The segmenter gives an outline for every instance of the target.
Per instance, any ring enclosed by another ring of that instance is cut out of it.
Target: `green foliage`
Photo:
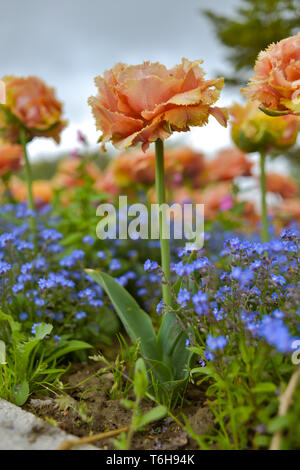
[[[197,384],[207,383],[207,403],[214,416],[216,426],[208,436],[196,436],[186,419],[187,430],[198,443],[201,449],[209,448],[212,444],[217,445],[220,450],[241,450],[249,448],[257,449],[268,448],[273,434],[281,429],[289,433],[283,440],[283,448],[297,448],[296,440],[300,438],[299,413],[299,399],[300,388],[298,387],[294,401],[294,406],[287,415],[278,417],[277,413],[279,404],[278,395],[284,390],[285,386],[294,370],[295,366],[282,357],[276,356],[273,360],[265,361],[268,354],[266,348],[262,346],[260,350],[247,346],[241,340],[240,347],[241,356],[231,361],[222,369],[212,362],[204,367],[197,367],[191,370],[191,376],[197,379]],[[198,347],[192,348],[195,354],[202,354],[202,349]]]
[[[134,401],[127,399],[122,401],[125,408],[132,410],[132,418],[129,429],[127,434],[122,432],[118,439],[113,440],[115,447],[120,450],[129,450],[130,448],[132,438],[134,433],[141,430],[150,423],[162,419],[167,413],[167,409],[164,405],[159,405],[144,414],[140,409],[140,403],[146,397],[149,383],[148,384],[148,379],[146,366],[142,358],[139,358],[136,362],[133,382],[133,386],[136,399]]]
[[[205,10],[204,13],[214,26],[217,36],[221,43],[227,47],[228,53],[227,58],[236,72],[242,71],[247,73],[252,70],[258,53],[270,44],[281,40],[296,33],[300,26],[300,0],[241,0],[235,12],[234,16],[226,16],[217,14],[210,10]],[[247,80],[248,76],[244,75],[237,79],[236,74],[231,79],[232,84],[239,84]]]
[[[30,337],[22,331],[23,324],[15,321],[11,316],[0,311],[0,397],[11,401],[20,406],[26,402],[30,394],[54,386],[58,381],[61,375],[65,372],[65,368],[57,368],[57,362],[68,353],[85,349],[91,346],[83,341],[70,340],[62,338],[58,344],[55,339],[50,337],[53,328],[50,324],[42,323],[36,325],[34,333]]]
[[[176,323],[176,315],[172,312],[165,313],[160,329],[157,336],[152,325],[150,318],[139,306],[132,296],[117,282],[109,275],[89,269],[85,270],[105,291],[109,297],[124,327],[134,344],[139,338],[141,345],[141,351],[144,358],[151,366],[151,370],[158,380],[162,388],[172,389],[184,385],[188,378],[188,369],[192,353],[185,348],[186,335]]]
[[[90,356],[90,359],[94,361],[104,363],[106,367],[102,367],[96,374],[105,374],[109,372],[113,373],[113,383],[112,387],[109,391],[109,398],[112,400],[127,398],[130,392],[133,387],[132,383],[132,379],[134,375],[135,364],[137,360],[140,348],[140,344],[139,340],[134,344],[128,345],[124,337],[120,333],[118,336],[119,339],[120,351],[112,362],[108,360],[105,356],[101,354]]]

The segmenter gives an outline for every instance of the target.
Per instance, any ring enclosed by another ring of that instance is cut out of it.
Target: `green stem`
[[[166,203],[165,178],[164,169],[164,148],[163,143],[159,138],[155,143],[156,178],[156,194],[157,202],[160,206]],[[161,264],[165,279],[169,284],[171,279],[170,272],[170,244],[169,239],[163,237],[164,234],[166,234],[166,216],[165,212],[160,210],[159,213],[159,229],[161,252]],[[164,283],[162,285],[162,290],[163,300],[166,305],[171,305],[171,292],[168,284]]]
[[[261,234],[263,243],[264,242],[269,242],[268,227],[267,209],[266,198],[266,188],[265,167],[265,153],[261,151],[260,156],[260,174],[261,196],[261,207],[262,229],[262,234]]]

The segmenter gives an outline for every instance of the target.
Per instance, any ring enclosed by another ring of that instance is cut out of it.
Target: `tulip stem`
[[[261,196],[261,210],[262,228],[261,237],[263,242],[269,242],[268,227],[267,207],[266,200],[266,187],[265,166],[265,159],[266,157],[264,152],[260,152],[260,174]]]
[[[166,203],[165,177],[164,168],[164,144],[159,138],[155,143],[155,157],[156,179],[156,197],[159,208],[159,229],[161,252],[161,264],[166,283],[162,283],[162,289],[163,301],[166,306],[171,306],[171,293],[169,285],[171,279],[170,270],[170,243],[166,227],[166,215],[165,211],[161,210],[161,205]]]
[[[25,166],[26,182],[27,186],[28,204],[29,209],[34,212],[35,210],[34,200],[33,195],[32,186],[32,182],[31,167],[27,151],[27,141],[26,130],[22,128],[20,132],[20,139],[23,150],[24,157],[25,161]],[[34,219],[32,223],[32,228],[34,229],[35,228]]]

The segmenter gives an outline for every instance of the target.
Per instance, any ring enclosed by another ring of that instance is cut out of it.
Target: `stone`
[[[30,413],[21,409],[21,408],[0,398],[0,450],[55,450],[66,440],[76,440],[78,438],[69,434],[58,428],[53,426]],[[74,450],[100,450],[93,446],[85,444],[74,448]]]

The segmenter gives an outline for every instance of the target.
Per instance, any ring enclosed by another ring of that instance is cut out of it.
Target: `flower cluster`
[[[182,278],[180,290],[174,296],[178,320],[189,336],[188,346],[200,344],[203,354],[200,359],[205,362],[222,358],[219,353],[225,350],[227,361],[231,354],[236,355],[238,345],[242,339],[250,345],[271,351],[273,347],[280,353],[291,353],[293,343],[300,335],[299,307],[300,303],[300,265],[299,261],[300,247],[300,232],[293,228],[284,230],[279,238],[273,238],[269,243],[262,243],[255,237],[251,240],[235,236],[227,237],[215,263],[202,252],[181,249],[179,253],[181,260],[172,265],[174,287],[178,282],[178,278]],[[157,264],[148,260],[145,264],[145,271],[160,272]],[[160,315],[167,309],[158,299],[157,311]],[[158,274],[154,274],[154,287],[159,278]],[[152,289],[152,297],[156,290]]]
[[[107,341],[117,330],[119,326],[108,299],[103,293],[101,288],[84,273],[84,268],[88,266],[95,266],[109,272],[124,286],[136,278],[135,272],[126,268],[126,264],[116,256],[116,249],[106,247],[104,251],[96,251],[94,238],[88,235],[84,236],[81,241],[82,249],[76,249],[64,244],[63,235],[57,230],[58,220],[45,207],[36,215],[37,233],[35,237],[31,232],[27,217],[33,215],[25,203],[2,205],[0,215],[1,234],[0,239],[0,308],[20,321],[24,321],[30,331],[32,325],[41,322],[53,323],[56,334],[60,337],[66,334],[93,342],[98,340]],[[99,256],[89,256],[90,249]]]

